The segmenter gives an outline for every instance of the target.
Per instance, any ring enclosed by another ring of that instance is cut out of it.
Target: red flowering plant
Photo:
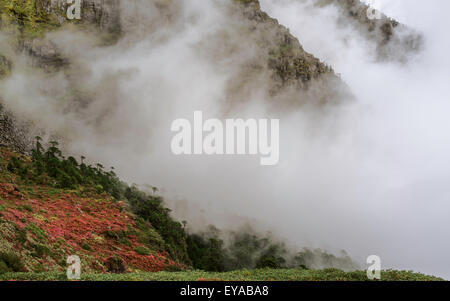
[[[0,176],[0,232],[4,231],[5,236],[1,232],[0,244],[11,248],[23,258],[26,269],[31,271],[40,270],[63,270],[66,266],[65,258],[70,255],[77,255],[81,258],[83,270],[87,271],[108,272],[111,266],[111,258],[119,258],[122,262],[121,268],[114,270],[123,272],[137,270],[154,272],[163,270],[170,265],[184,269],[184,265],[173,261],[163,247],[164,241],[158,233],[149,222],[143,222],[126,210],[126,204],[122,201],[118,201],[108,193],[89,190],[87,184],[76,190],[71,190],[33,183],[12,173],[5,173]],[[139,220],[139,227],[135,224]],[[9,181],[17,184],[6,183]]]

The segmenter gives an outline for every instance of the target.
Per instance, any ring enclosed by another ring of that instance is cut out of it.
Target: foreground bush
[[[24,266],[19,256],[14,253],[10,252],[1,252],[0,255],[0,273],[15,272],[20,272],[24,271]]]

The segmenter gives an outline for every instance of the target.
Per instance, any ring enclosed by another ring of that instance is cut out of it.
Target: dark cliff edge
[[[350,89],[328,65],[304,50],[299,40],[291,34],[288,29],[262,11],[258,0],[231,0],[225,12],[237,25],[228,41],[221,38],[230,32],[218,33],[207,47],[217,47],[210,51],[220,52],[220,45],[231,48],[242,40],[250,47],[257,50],[235,66],[232,78],[227,84],[226,105],[231,106],[235,103],[244,102],[254,90],[262,91],[263,98],[267,100],[274,111],[288,111],[305,105],[318,108],[343,104],[353,99]],[[64,56],[47,33],[69,28],[83,31],[95,36],[99,47],[115,45],[132,31],[138,22],[142,22],[151,31],[152,27],[171,26],[178,17],[180,3],[168,0],[153,0],[146,3],[148,8],[157,12],[155,20],[143,20],[138,7],[134,12],[131,4],[126,6],[126,13],[123,13],[125,3],[118,0],[83,0],[82,20],[68,20],[66,16],[67,4],[63,1],[38,0],[25,2],[16,0],[12,1],[0,0],[0,32],[9,45],[0,47],[0,79],[7,77],[14,71],[16,52],[28,56],[33,67],[52,73],[69,69],[72,63],[70,58]],[[406,60],[409,54],[420,49],[422,42],[422,36],[414,31],[383,15],[380,20],[369,20],[367,16],[367,6],[356,0],[333,1],[322,0],[317,2],[317,6],[337,5],[342,12],[342,21],[356,28],[373,45],[379,60]],[[2,109],[2,132],[6,134],[0,137],[0,144],[22,151],[26,148],[28,139],[23,139],[27,130],[23,125],[16,136],[13,123],[15,119],[6,107]],[[76,96],[73,101],[78,101]]]
[[[337,26],[344,24],[351,26],[373,49],[377,60],[381,61],[405,63],[422,49],[424,44],[424,38],[422,34],[414,29],[406,26],[378,11],[379,16],[375,16],[375,11],[365,4],[357,0],[319,0],[317,6],[322,7],[329,5],[336,5],[341,13]]]
[[[255,87],[264,91],[276,108],[288,108],[305,104],[319,105],[340,103],[344,99],[351,99],[351,93],[347,87],[334,72],[331,67],[304,50],[297,38],[291,35],[288,29],[262,11],[258,1],[245,1],[233,0],[227,12],[246,28],[247,42],[259,49],[256,54],[236,68],[238,71],[233,80],[229,82],[227,98],[231,105],[235,99],[245,99],[246,91]],[[90,0],[83,1],[81,20],[67,20],[65,13],[67,6],[64,1],[37,0],[30,2],[0,0],[1,25],[0,30],[9,40],[10,49],[0,48],[0,77],[6,77],[14,71],[14,52],[21,53],[29,57],[33,67],[42,69],[49,73],[63,71],[71,65],[70,59],[61,54],[58,48],[45,34],[65,28],[74,27],[97,36],[99,47],[113,45],[126,35],[130,26],[128,16],[121,16],[121,2],[117,0],[108,0],[104,1]],[[2,132],[8,133],[0,137],[3,145],[22,151],[26,149],[27,139],[22,139],[27,129],[23,127],[15,136],[13,122],[14,118],[4,107],[3,112]],[[177,4],[171,1],[152,0],[148,3],[161,15],[160,19],[169,20],[177,17]],[[19,148],[14,146],[20,144]]]

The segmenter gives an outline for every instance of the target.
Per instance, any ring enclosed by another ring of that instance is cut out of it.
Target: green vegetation
[[[358,268],[349,257],[339,258],[322,251],[306,250],[296,254],[288,252],[283,244],[275,241],[270,237],[263,237],[248,228],[232,233],[227,233],[229,239],[226,245],[219,230],[211,226],[209,230],[203,233],[187,234],[186,225],[175,220],[170,215],[170,210],[164,207],[164,201],[162,197],[155,195],[156,189],[151,194],[141,191],[134,185],[130,186],[119,180],[113,170],[105,171],[101,164],[87,165],[85,156],[80,158],[80,163],[73,157],[64,157],[56,141],[51,141],[46,149],[40,137],[36,137],[36,142],[30,157],[20,156],[12,154],[7,162],[7,170],[16,176],[15,181],[20,183],[20,189],[38,198],[43,195],[30,187],[51,187],[46,194],[54,196],[64,195],[64,191],[74,192],[80,197],[96,198],[100,196],[114,202],[125,201],[128,209],[135,215],[135,226],[119,230],[110,229],[100,233],[119,247],[124,246],[133,247],[134,254],[143,256],[154,255],[160,253],[167,254],[169,259],[195,269],[216,272],[261,268],[316,268],[309,264],[318,258],[323,264],[319,267]],[[25,228],[16,231],[18,239],[24,243],[27,241],[26,232],[30,233],[40,242],[26,245],[37,256],[51,256],[56,252],[51,252],[48,246],[48,236],[46,232],[31,221]],[[106,264],[109,270],[117,273],[126,270],[125,264],[119,258],[111,257]],[[84,241],[77,243],[83,251],[92,251],[93,242]],[[37,215],[44,212],[36,212],[30,204],[22,204],[21,209]],[[134,237],[141,245],[133,245],[130,240]],[[89,207],[84,206],[83,210],[90,211]],[[10,189],[19,190],[17,185]],[[174,265],[175,271],[180,268]]]
[[[150,255],[151,253],[151,251],[147,248],[142,246],[138,246],[140,247],[135,248],[135,252],[141,255]]]
[[[143,273],[113,274],[91,274],[81,273],[82,280],[87,281],[209,281],[213,280],[220,281],[320,281],[369,281],[365,271],[345,272],[336,269],[314,270],[292,269],[258,269],[256,270],[242,270],[222,273],[198,271],[173,272]],[[0,276],[0,280],[21,280],[44,281],[67,281],[66,273],[7,273]],[[443,279],[409,271],[397,271],[387,270],[381,272],[381,279],[384,281],[443,281]]]
[[[255,3],[259,5],[259,2],[256,0],[234,0],[236,3],[243,4],[247,5],[251,3]]]
[[[49,142],[49,148],[44,148],[41,137],[36,137],[36,143],[31,152],[31,161],[21,156],[12,156],[7,165],[7,170],[19,176],[24,183],[31,184],[51,186],[57,189],[74,190],[89,194],[109,194],[117,201],[124,200],[129,204],[131,211],[139,217],[136,225],[143,231],[137,235],[141,242],[152,248],[156,247],[158,251],[166,251],[172,259],[190,265],[191,261],[187,253],[186,234],[182,224],[174,220],[170,215],[170,210],[164,207],[162,197],[149,194],[139,190],[136,186],[130,186],[120,180],[116,175],[112,167],[110,171],[105,171],[101,164],[89,165],[85,163],[85,157],[81,157],[81,164],[73,157],[65,158],[58,146],[58,142],[54,141]],[[123,244],[130,244],[126,237],[129,233],[116,233],[110,232],[105,234]],[[25,210],[33,210],[29,206]]]
[[[109,258],[108,258],[106,262],[106,265],[108,272],[113,273],[120,274],[125,272],[127,268],[125,263],[122,258],[121,258],[117,256],[113,256]]]
[[[24,270],[24,266],[19,256],[16,254],[12,252],[1,252],[0,255],[0,274],[6,273],[9,272],[21,272]]]
[[[312,269],[324,267],[330,267],[348,270],[356,270],[360,268],[344,251],[341,256],[336,256],[325,251],[318,249],[311,250],[306,248],[297,253],[288,252],[284,244],[275,240],[269,236],[264,237],[256,233],[250,228],[244,228],[237,232],[227,233],[228,240],[226,244],[220,237],[222,236],[219,230],[211,226],[209,230],[203,233],[192,234],[188,236],[187,240],[189,257],[192,259],[194,269],[216,272],[246,269],[259,269],[263,268],[282,269],[297,268],[308,269]]]
[[[160,235],[164,242],[163,248],[170,254],[172,258],[179,261],[190,265],[191,261],[187,252],[187,245],[186,241],[187,235],[181,223],[174,220],[170,215],[170,209],[164,207],[163,201],[163,197],[148,194],[138,190],[136,186],[125,187],[124,196],[128,202],[133,213],[150,223]],[[148,237],[141,239],[158,240],[158,237],[151,233],[148,233]]]
[[[0,54],[0,79],[10,74],[12,67],[12,63],[4,56]]]
[[[0,18],[2,26],[2,31],[16,35],[22,43],[24,39],[25,39],[38,37],[50,30],[57,28],[59,25],[56,14],[49,14],[45,9],[46,4],[44,1],[30,0],[0,0]]]
[[[225,270],[225,266],[224,245],[223,241],[219,239],[216,233],[212,235],[205,235],[193,234],[189,236],[187,241],[188,245],[188,253],[193,262],[193,268],[198,269],[209,271],[215,271],[220,272]]]
[[[311,55],[305,54],[302,48],[297,46],[299,45],[293,41],[293,38],[286,34],[284,38],[285,42],[269,52],[269,67],[274,70],[275,74],[284,84],[295,80],[299,80],[305,83],[314,78],[317,78],[321,75],[327,73],[332,73],[333,71],[330,67],[322,63]]]

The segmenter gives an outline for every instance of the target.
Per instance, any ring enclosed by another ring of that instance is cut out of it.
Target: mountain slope
[[[233,20],[231,27],[220,29],[206,46],[208,51],[222,55],[218,58],[223,60],[231,56],[241,54],[233,52],[237,45],[241,48],[247,47],[253,51],[252,55],[248,55],[234,66],[234,72],[227,84],[224,106],[232,106],[236,103],[247,101],[255,90],[262,92],[271,105],[278,109],[288,109],[293,106],[309,105],[320,106],[344,102],[352,98],[350,91],[330,67],[304,50],[298,40],[290,34],[289,30],[261,10],[258,1],[230,1],[224,12]],[[158,28],[160,22],[166,22],[165,26],[176,28],[180,13],[180,4],[172,1],[151,0],[147,4],[149,9],[156,12],[155,20],[149,20],[139,7],[128,6],[123,10],[119,0],[100,1],[90,0],[83,1],[82,20],[69,21],[64,16],[67,5],[64,1],[35,0],[31,1],[10,1],[0,0],[1,31],[7,43],[0,47],[0,80],[15,72],[23,55],[29,60],[32,68],[42,70],[55,76],[62,76],[76,86],[77,79],[71,75],[78,68],[84,68],[68,57],[64,53],[47,33],[63,30],[71,31],[75,28],[96,38],[97,47],[107,47],[115,44],[128,35],[140,35],[141,28],[137,27],[136,20],[141,20],[147,26],[145,30],[151,32]],[[33,120],[21,118],[18,124],[8,104],[13,100],[3,99],[0,91],[0,103],[5,104],[2,113],[5,117],[0,125],[0,131],[9,134],[0,136],[0,144],[14,149],[16,143],[22,146],[15,150],[24,151],[24,144],[31,148],[30,139],[23,139],[43,134],[32,130],[36,125]],[[72,102],[63,110],[67,112],[88,106],[86,104],[96,102],[86,91],[72,91],[59,102]],[[30,123],[34,126],[28,127],[18,126],[20,122]],[[224,52],[223,48],[230,49],[230,53]],[[104,111],[110,111],[112,106],[108,106]],[[2,139],[7,136],[14,138]],[[238,49],[242,52],[247,49]],[[14,135],[16,128],[18,133]]]
[[[46,175],[36,176],[35,171],[30,158],[1,149],[0,164],[1,171],[0,182],[0,272],[10,271],[10,256],[20,263],[19,271],[39,272],[46,271],[65,271],[67,256],[78,255],[83,262],[83,270],[87,272],[121,272],[138,270],[143,271],[160,271],[166,269],[183,269],[185,265],[174,261],[168,251],[166,242],[157,229],[147,220],[142,219],[131,213],[126,203],[117,201],[99,185],[84,184],[74,189],[63,188]],[[12,270],[18,271],[13,265]]]
[[[161,198],[154,196],[146,195],[123,183],[117,182],[113,172],[104,172],[100,164],[94,167],[76,163],[75,158],[63,158],[53,142],[48,151],[40,151],[39,138],[31,158],[0,148],[0,280],[66,280],[67,258],[73,255],[79,256],[82,264],[82,280],[176,280],[180,281],[195,280],[239,280],[262,281],[266,280],[315,281],[325,280],[354,281],[368,280],[365,271],[346,272],[336,269],[314,270],[302,264],[297,268],[274,269],[268,267],[281,266],[274,261],[286,262],[284,258],[277,258],[279,245],[269,244],[266,238],[261,239],[251,234],[241,233],[245,237],[250,236],[250,240],[237,240],[233,256],[239,255],[238,262],[244,261],[256,254],[263,255],[259,261],[265,269],[247,270],[234,270],[230,272],[218,273],[191,270],[191,259],[208,260],[188,256],[186,233],[179,223],[168,218],[168,210],[161,206]],[[382,272],[382,280],[408,280],[431,281],[442,279],[412,272],[390,271]],[[195,244],[195,248],[216,263],[225,252],[210,245]],[[251,244],[260,241],[269,248],[246,252],[246,241]],[[340,258],[321,252],[327,261],[346,262],[351,261],[348,257]],[[213,238],[214,244],[219,246],[224,243]],[[168,270],[170,273],[153,273]]]
[[[317,4],[321,7],[328,5],[336,5],[339,9],[341,13],[339,23],[349,25],[374,48],[377,58],[382,61],[392,61],[405,62],[409,60],[410,56],[416,54],[422,49],[424,40],[423,36],[418,32],[379,12],[379,16],[370,16],[375,13],[365,4],[358,0],[342,0],[338,1],[330,0],[320,0]]]

